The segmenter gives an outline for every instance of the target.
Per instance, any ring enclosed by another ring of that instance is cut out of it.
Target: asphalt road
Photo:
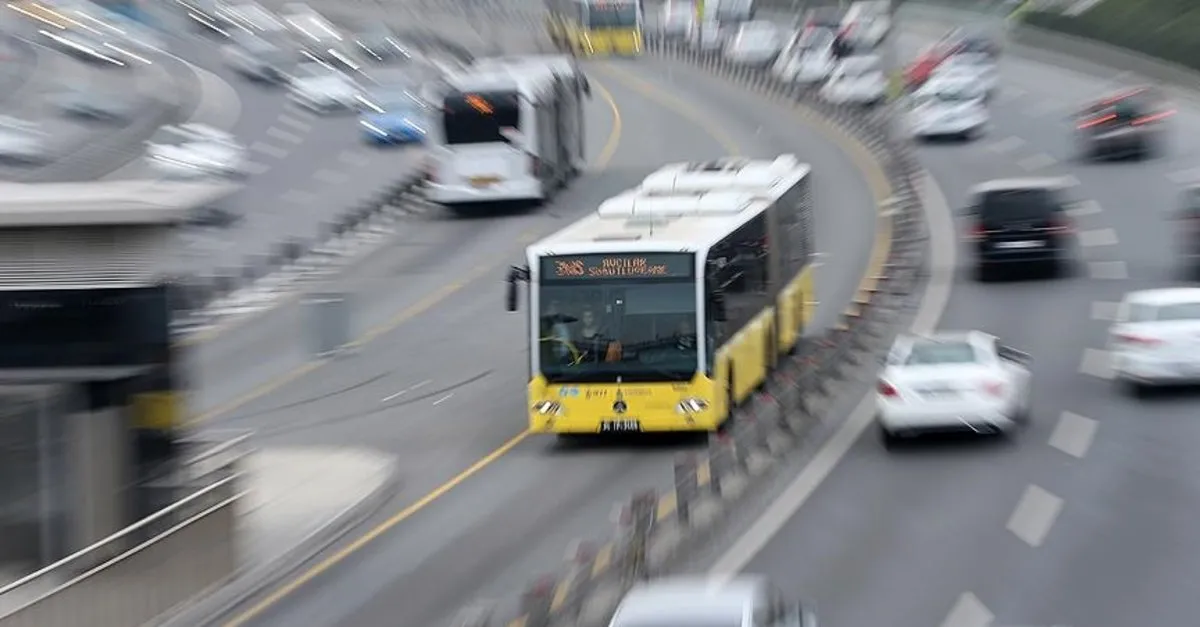
[[[58,51],[41,45],[34,45],[32,59],[22,56],[14,58],[14,62],[33,64],[26,78],[14,84],[12,93],[5,94],[0,110],[4,114],[35,123],[48,134],[48,157],[53,160],[75,151],[113,132],[119,132],[119,125],[81,121],[62,114],[56,103],[57,95],[68,89],[101,84],[139,99],[138,86],[145,78],[145,70],[137,67],[119,68],[84,63]],[[34,167],[9,164],[1,164],[0,177],[15,176],[22,170]]]
[[[954,207],[963,204],[968,186],[989,178],[1036,175],[1074,176],[1080,184],[1074,191],[1082,258],[1077,275],[1065,279],[979,285],[962,269],[940,326],[948,329],[981,328],[1034,355],[1034,425],[1011,441],[938,441],[887,454],[871,428],[744,570],[769,575],[818,605],[823,626],[846,627],[887,624],[897,627],[981,627],[985,625],[1179,625],[1195,623],[1200,562],[1194,551],[1194,522],[1200,514],[1200,462],[1192,453],[1200,436],[1193,393],[1171,394],[1144,402],[1125,398],[1113,387],[1102,367],[1107,324],[1115,303],[1126,291],[1179,284],[1171,227],[1164,217],[1176,205],[1179,182],[1200,178],[1200,105],[1181,100],[1169,151],[1162,158],[1142,163],[1081,164],[1072,158],[1067,114],[1082,102],[1111,88],[1116,81],[1101,70],[1093,76],[1008,56],[1002,63],[1003,87],[993,107],[991,132],[974,144],[925,147],[920,156]],[[941,31],[925,27],[906,28],[899,45],[909,55]]]
[[[223,208],[241,219],[227,228],[194,228],[185,233],[177,265],[181,270],[198,274],[239,273],[242,265],[272,251],[272,246],[292,238],[310,240],[318,235],[322,224],[333,220],[386,185],[414,172],[420,162],[421,149],[408,147],[375,148],[363,142],[355,114],[319,116],[288,103],[282,88],[259,85],[233,73],[220,58],[221,40],[200,34],[186,25],[175,24],[171,51],[196,66],[211,104],[192,120],[228,130],[249,149],[249,179],[245,187],[224,202]]]
[[[507,443],[510,448],[359,552],[246,623],[258,625],[439,625],[466,603],[481,598],[512,598],[532,574],[556,568],[572,539],[606,536],[614,504],[639,487],[662,486],[669,480],[671,453],[695,442],[675,440],[642,445],[559,450],[550,439],[524,437],[524,318],[503,313],[501,281],[507,264],[519,261],[523,245],[583,214],[604,199],[630,187],[663,162],[710,158],[732,151],[762,157],[793,151],[813,163],[816,179],[818,246],[822,250],[820,323],[826,325],[849,298],[863,270],[873,235],[873,201],[863,176],[831,140],[782,109],[693,71],[648,59],[587,65],[595,84],[605,86],[622,113],[620,142],[606,168],[586,176],[548,208],[527,214],[474,220],[419,220],[390,247],[361,264],[339,286],[353,291],[362,329],[391,320],[353,355],[315,367],[232,407],[222,402],[256,388],[263,378],[305,363],[305,342],[300,311],[280,308],[197,349],[193,355],[197,405],[221,413],[204,421],[208,427],[257,429],[260,444],[340,444],[377,447],[398,455],[404,474],[403,488],[385,514],[395,515]],[[615,120],[599,96],[589,107],[591,151],[598,154]]]

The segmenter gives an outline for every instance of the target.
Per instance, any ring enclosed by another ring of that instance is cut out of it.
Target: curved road
[[[1067,114],[1077,105],[1112,88],[1113,78],[1056,68],[1011,56],[1002,62],[1003,88],[995,103],[989,136],[971,145],[925,147],[920,155],[953,206],[961,205],[971,184],[1001,176],[1053,175],[1077,178],[1075,217],[1084,260],[1076,276],[1059,280],[979,285],[962,268],[940,327],[985,329],[1035,356],[1035,423],[1013,441],[944,446],[940,441],[887,455],[875,436],[861,438],[806,501],[799,481],[783,500],[804,505],[745,567],[748,572],[765,573],[817,603],[823,626],[848,627],[867,625],[975,627],[986,625],[1179,625],[1195,623],[1200,561],[1192,550],[1200,507],[1200,459],[1193,453],[1200,439],[1196,400],[1188,393],[1140,402],[1122,396],[1107,379],[1104,364],[1105,329],[1116,301],[1129,290],[1179,284],[1170,222],[1165,219],[1177,201],[1178,182],[1200,178],[1200,105],[1181,101],[1169,150],[1162,158],[1144,163],[1079,164],[1072,159]],[[909,56],[942,31],[928,26],[906,28],[899,45]],[[728,555],[720,564],[744,562],[748,555]]]
[[[820,248],[831,253],[822,260],[819,325],[827,324],[849,299],[865,266],[873,235],[874,203],[863,175],[826,135],[797,123],[779,124],[788,112],[692,70],[650,59],[588,64],[598,97],[589,105],[590,139],[596,169],[547,208],[526,214],[473,220],[415,220],[397,243],[352,269],[340,286],[352,290],[370,341],[344,359],[307,365],[297,308],[287,306],[235,328],[193,352],[197,404],[211,411],[200,419],[213,428],[255,428],[262,445],[340,444],[376,447],[398,455],[404,474],[403,487],[380,521],[390,524],[368,547],[329,570],[311,574],[232,623],[263,625],[438,625],[475,598],[512,598],[533,574],[556,568],[572,539],[607,536],[613,505],[639,487],[664,486],[670,479],[670,455],[691,440],[640,446],[559,450],[550,439],[524,437],[524,318],[503,313],[500,282],[507,264],[520,260],[522,246],[582,215],[604,199],[630,187],[663,162],[710,158],[733,152],[763,157],[791,151],[814,164]],[[284,375],[264,386],[252,387],[271,371]],[[612,130],[619,143],[603,141]]]

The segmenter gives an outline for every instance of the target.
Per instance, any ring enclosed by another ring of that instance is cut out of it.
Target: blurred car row
[[[56,111],[63,117],[87,123],[113,125],[126,124],[135,113],[140,102],[136,96],[99,83],[68,85],[48,93],[45,102],[46,107]],[[44,129],[42,122],[9,115],[0,116],[0,161],[8,165],[33,166],[42,165],[53,160],[57,150],[50,132]]]
[[[25,0],[6,4],[16,17],[16,33],[86,62],[112,67],[128,67],[134,64],[152,64],[154,55],[162,51],[166,44],[160,35],[152,29],[126,16],[107,10],[98,4],[81,0]]]
[[[882,61],[873,51],[887,36],[891,29],[890,2],[865,1],[852,3],[846,11],[833,6],[811,9],[803,17],[798,28],[781,26],[773,22],[748,20],[732,24],[701,18],[693,5],[682,2],[670,2],[664,6],[660,22],[663,36],[685,40],[692,48],[705,52],[723,54],[730,62],[766,69],[783,81],[820,87],[820,95],[828,101],[844,104],[872,105],[885,101],[888,95],[888,81]]]
[[[981,31],[959,28],[951,31],[923,51],[904,70],[905,106],[909,128],[914,138],[920,140],[955,138],[966,141],[982,136],[991,120],[987,103],[999,87],[998,59],[1001,49],[991,36]]]

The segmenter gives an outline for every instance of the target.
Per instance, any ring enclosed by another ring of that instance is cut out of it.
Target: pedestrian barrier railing
[[[158,512],[51,565],[0,589],[1,627],[131,627],[148,623],[170,612],[174,608],[222,584],[237,568],[236,514],[243,495],[234,460],[228,458],[229,448],[209,455],[226,455],[226,465],[207,474],[221,472],[224,476]],[[230,445],[235,448],[245,443],[239,441]]]

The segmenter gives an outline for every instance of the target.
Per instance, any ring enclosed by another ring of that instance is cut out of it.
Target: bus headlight
[[[694,398],[688,398],[679,402],[676,407],[677,413],[684,415],[700,413],[706,410],[709,406],[708,402],[702,399]]]
[[[564,412],[562,407],[558,402],[550,401],[540,401],[532,405],[533,411],[540,415],[547,416],[551,415],[556,416],[562,416]]]

